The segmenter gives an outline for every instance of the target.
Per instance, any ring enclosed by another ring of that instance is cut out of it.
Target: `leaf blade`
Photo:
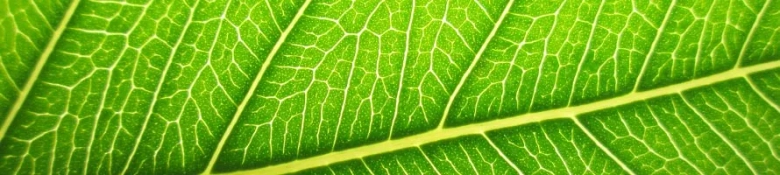
[[[257,2],[180,0],[121,2],[89,0],[79,4],[72,21],[62,27],[62,39],[50,50],[51,59],[41,62],[30,84],[29,97],[22,98],[13,122],[7,122],[8,136],[0,141],[1,169],[18,173],[141,173],[145,174],[246,172],[284,168],[285,173],[321,166],[307,173],[482,173],[581,172],[640,173],[685,171],[691,173],[769,173],[779,171],[768,165],[779,161],[773,115],[778,115],[776,79],[780,9],[774,7],[775,1],[687,1],[655,2],[627,1],[475,1],[471,0],[395,1],[265,1]],[[39,19],[15,14],[2,19]]]
[[[728,81],[768,70],[778,70],[780,66],[780,60],[772,62],[733,70],[682,83],[651,90],[639,92],[635,94],[600,101],[595,103],[519,115],[513,117],[450,128],[435,130],[413,136],[381,142],[369,145],[341,151],[337,151],[327,154],[290,162],[247,171],[238,171],[234,173],[247,173],[272,172],[276,174],[286,174],[309,168],[324,166],[334,163],[356,159],[366,156],[387,154],[395,151],[414,147],[421,144],[434,143],[441,140],[455,139],[461,136],[480,134],[484,132],[516,127],[551,120],[570,118],[575,119],[576,114],[587,114],[596,111],[634,103],[641,103],[647,99],[662,97],[677,94],[692,89],[705,88],[714,83]],[[736,71],[745,69],[749,71]]]

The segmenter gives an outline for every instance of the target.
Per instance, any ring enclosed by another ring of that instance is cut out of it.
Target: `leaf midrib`
[[[387,153],[407,148],[415,147],[434,142],[468,135],[481,134],[490,131],[554,119],[568,118],[577,121],[576,115],[601,110],[658,97],[680,93],[684,91],[717,83],[737,78],[746,78],[753,73],[780,68],[780,60],[750,66],[738,68],[688,81],[650,90],[634,92],[617,97],[601,100],[587,104],[524,114],[506,118],[460,126],[452,128],[439,128],[423,133],[395,140],[390,140],[321,155],[293,161],[257,169],[233,172],[230,174],[286,174],[339,162]]]
[[[80,4],[80,0],[72,0],[65,13],[43,51],[37,60],[37,61],[23,87],[9,111],[6,115],[5,119],[0,127],[0,140],[2,140],[6,134],[8,129],[20,110],[41,72],[46,63],[56,47],[59,40],[67,27],[70,20],[75,13],[77,8]]]
[[[780,61],[773,61],[746,67],[740,67],[748,45],[753,36],[754,31],[771,0],[769,0],[761,10],[740,53],[737,63],[734,69],[712,75],[647,91],[635,91],[618,97],[606,99],[583,105],[524,114],[502,119],[477,123],[451,128],[445,128],[441,127],[458,92],[473,68],[477,63],[484,50],[493,36],[508,10],[505,10],[461,80],[450,97],[439,128],[423,133],[403,138],[375,143],[335,152],[262,168],[233,173],[252,174],[262,173],[279,174],[290,173],[343,161],[362,158],[362,157],[381,154],[443,140],[474,134],[482,134],[489,131],[553,119],[568,118],[577,121],[576,115],[662,96],[679,93],[683,91],[708,85],[714,83],[744,77],[750,81],[749,74],[776,68],[780,68]],[[60,38],[66,29],[70,20],[79,6],[80,0],[73,0],[69,5],[67,10],[38,59],[23,87],[8,113],[4,122],[0,128],[0,141],[4,137],[13,120],[17,115],[49,58],[55,49]],[[272,60],[312,0],[306,0],[288,26],[282,33],[261,67],[254,80],[219,142],[204,173],[210,173],[230,134],[261,81]],[[158,83],[158,89],[163,80]],[[770,103],[774,108],[779,107]],[[510,5],[515,0],[510,0]],[[642,78],[642,72],[638,77]],[[641,82],[637,80],[637,86]],[[765,98],[759,91],[760,96]],[[396,104],[396,113],[398,109]]]

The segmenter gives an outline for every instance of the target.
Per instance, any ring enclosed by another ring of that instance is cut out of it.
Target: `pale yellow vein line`
[[[178,50],[183,42],[189,28],[193,20],[193,16],[195,16],[196,10],[198,8],[200,1],[196,1],[193,6],[189,9],[188,16],[180,33],[178,37],[169,54],[162,72],[158,81],[150,103],[149,108],[146,113],[140,132],[136,138],[132,149],[121,173],[119,174],[126,174],[130,167],[143,138],[145,135],[148,126],[152,116],[161,91],[171,66],[174,58],[178,52]]]
[[[637,174],[631,170],[623,161],[619,159],[605,146],[598,140],[595,137],[585,126],[581,124],[581,123],[578,119],[574,118],[574,122],[597,146],[598,147],[609,157],[614,161],[622,168],[627,172],[632,175]]]
[[[746,76],[744,77],[751,88],[762,100],[770,106],[776,110],[774,111],[780,112],[780,106],[779,106],[772,101],[763,91],[759,89],[750,76]],[[780,160],[780,156],[778,154],[775,150],[776,149],[770,149],[772,156],[776,158],[774,159]],[[773,143],[775,142],[768,142],[769,147],[774,148],[775,148],[774,144]]]
[[[277,41],[265,60],[244,98],[240,105],[238,106],[236,111],[231,121],[216,148],[207,167],[203,173],[204,174],[210,174],[222,150],[234,127],[237,123],[239,118],[245,109],[249,101],[251,100],[254,93],[277,52],[278,52],[285,40],[296,24],[303,15],[306,9],[311,2],[311,0],[306,0],[302,6],[298,11],[286,29],[281,33],[280,37]]]
[[[441,175],[441,173],[435,165],[430,158],[419,145],[417,146],[415,146],[421,155],[423,155],[423,156],[432,168],[436,173],[436,174]]]
[[[593,38],[598,26],[599,18],[602,13],[603,8],[606,3],[606,0],[602,0],[597,11],[592,24],[591,25],[590,33],[584,50],[579,63],[575,72],[574,78],[572,80],[572,86],[570,91],[570,95],[567,103],[567,107],[571,105],[575,95],[575,90],[577,90],[577,81],[580,75],[583,71],[583,66],[585,65],[586,59],[590,52],[593,42]]]
[[[521,175],[525,174],[515,165],[515,163],[508,158],[499,147],[496,146],[488,136],[484,133],[482,133],[482,135],[484,138],[494,149],[500,156],[505,161],[519,174]]]
[[[668,8],[660,27],[658,29],[656,33],[656,35],[645,58],[642,68],[641,68],[634,86],[633,91],[633,92],[637,92],[647,69],[650,63],[650,60],[655,52],[655,48],[656,49],[659,42],[666,26],[669,23],[670,17],[671,16],[675,6],[677,2],[677,0],[673,0]]]
[[[780,106],[772,101],[768,95],[758,88],[758,87],[754,82],[752,77],[748,76],[745,77],[745,78],[750,86],[766,103],[772,107],[778,112],[780,112]]]
[[[742,66],[743,59],[747,51],[749,44],[751,44],[753,38],[755,34],[754,34],[758,27],[761,21],[772,1],[773,0],[767,0],[764,4],[764,5],[760,11],[756,16],[756,18],[749,32],[745,41],[744,42],[737,60],[735,67],[739,67]]]
[[[381,154],[425,144],[467,135],[481,134],[483,132],[516,126],[558,118],[572,118],[577,115],[632,103],[652,98],[679,93],[686,90],[702,87],[715,83],[745,76],[757,72],[773,69],[780,68],[780,60],[739,68],[672,85],[645,91],[631,93],[617,97],[598,101],[578,106],[574,106],[520,115],[502,119],[450,128],[440,128],[416,135],[395,140],[390,140],[312,157],[252,170],[234,172],[238,174],[285,174],[316,167],[324,166],[329,164],[368,156]]]
[[[365,161],[365,160],[361,158],[360,160],[364,167],[368,170],[370,174],[375,175],[375,173],[373,171],[368,165]]]
[[[96,135],[98,131],[98,127],[100,123],[100,118],[103,114],[108,96],[108,92],[112,84],[115,80],[113,77],[115,71],[114,70],[121,61],[124,56],[130,48],[128,46],[122,50],[117,58],[114,62],[110,67],[106,77],[107,77],[103,92],[99,93],[101,94],[99,105],[97,110],[97,114],[94,115],[94,122],[91,130],[90,136],[87,142],[87,147],[85,148],[86,154],[84,157],[84,161],[83,174],[85,175],[89,173],[90,164],[92,149],[95,143]],[[137,29],[143,18],[147,16],[147,13],[149,9],[148,6],[153,2],[148,2],[141,13],[138,18],[133,24],[131,28],[127,33],[131,33]],[[129,45],[129,41],[125,40],[127,44],[125,45]],[[113,140],[116,141],[116,138]]]
[[[744,162],[747,167],[751,170],[752,174],[758,174],[758,172],[754,167],[752,163],[738,148],[734,143],[729,140],[727,136],[726,136],[717,129],[713,125],[709,120],[705,118],[705,114],[703,114],[687,100],[684,94],[680,93],[680,96],[683,101],[690,109],[694,111],[697,115],[709,128],[711,130],[722,140],[723,140],[725,144],[729,146],[740,159]]]
[[[416,4],[416,0],[412,0],[412,6],[409,21],[405,35],[405,44],[404,53],[399,80],[398,87],[396,95],[394,111],[392,120],[391,125],[389,130],[388,139],[392,139],[393,132],[395,127],[396,120],[398,116],[399,108],[401,99],[401,95],[403,88],[403,82],[405,75],[405,69],[407,66],[410,45],[412,26],[414,21]]]
[[[69,6],[63,17],[51,37],[45,49],[39,57],[38,61],[33,69],[30,74],[26,82],[12,106],[10,110],[7,114],[5,120],[0,128],[0,140],[2,140],[7,132],[8,129],[21,108],[34,85],[42,70],[49,58],[51,54],[54,50],[59,40],[67,27],[70,20],[75,13],[78,6],[81,0],[73,0],[69,5]]]
[[[356,63],[359,57],[361,40],[363,33],[368,30],[369,24],[371,20],[376,13],[379,8],[385,1],[380,1],[368,16],[364,24],[362,29],[358,32],[356,37],[355,52],[352,60],[350,63],[350,70],[347,77],[342,101],[335,132],[333,142],[331,149],[335,150],[338,142],[339,137],[339,133],[341,126],[344,114],[347,108],[346,108],[350,92],[350,88],[352,83],[353,76],[355,71]],[[301,134],[299,138],[302,138],[305,116],[303,116],[302,119],[301,130]],[[299,149],[301,143],[299,139]]]
[[[487,47],[492,39],[496,34],[501,25],[508,14],[509,14],[510,10],[514,3],[514,0],[510,0],[507,4],[503,10],[501,15],[486,39],[485,40],[474,58],[468,68],[463,75],[461,79],[450,96],[446,106],[443,112],[441,120],[437,128],[443,128],[450,110],[459,92],[462,88],[470,74],[476,66],[482,56],[487,49]]]

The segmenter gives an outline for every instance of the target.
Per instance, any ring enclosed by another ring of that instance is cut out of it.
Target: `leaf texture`
[[[779,174],[780,154],[780,18],[780,5],[774,0],[657,1],[555,0],[380,0],[338,1],[322,0],[206,0],[111,1],[103,0],[24,1],[2,0],[0,67],[0,113],[4,115],[0,136],[0,171],[16,174],[198,174],[224,173],[381,174],[680,174]]]

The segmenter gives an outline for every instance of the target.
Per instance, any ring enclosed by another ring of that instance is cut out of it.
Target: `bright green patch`
[[[251,173],[358,174],[488,174],[580,174],[584,173],[613,174],[687,173],[692,174],[780,174],[780,114],[780,3],[771,0],[749,1],[702,1],[488,0],[365,0],[353,1],[281,0],[256,1],[220,0],[103,1],[99,0],[26,1],[0,0],[0,127],[0,171],[21,174],[181,174],[247,172]]]

